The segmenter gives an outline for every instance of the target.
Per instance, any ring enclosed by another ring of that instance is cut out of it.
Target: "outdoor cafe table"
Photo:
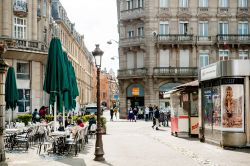
[[[8,134],[14,134],[20,132],[21,130],[17,128],[8,128],[10,129],[5,129],[5,132]]]
[[[50,134],[50,135],[53,139],[54,140],[53,145],[53,153],[58,153],[60,154],[64,152],[65,144],[65,140],[67,136],[67,132],[63,131],[55,131]]]

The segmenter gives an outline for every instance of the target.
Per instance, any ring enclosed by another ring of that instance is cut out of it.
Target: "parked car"
[[[89,104],[85,106],[83,110],[83,114],[86,115],[93,114],[97,115],[97,105],[95,104]],[[101,113],[102,115],[103,111],[103,109],[101,106],[101,111],[102,109]]]

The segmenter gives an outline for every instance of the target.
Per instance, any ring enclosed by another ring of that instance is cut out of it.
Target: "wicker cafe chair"
[[[76,156],[79,148],[79,145],[78,145],[80,137],[80,130],[78,130],[77,133],[76,133],[74,138],[66,138],[65,145],[67,148],[68,146],[68,154],[70,153],[74,146],[75,157]]]
[[[30,138],[30,133],[31,135],[32,130],[30,127],[26,132],[20,135],[16,135],[15,139],[14,137],[14,142],[13,146],[17,146],[19,149],[22,145],[26,150],[27,151],[28,151]]]
[[[51,136],[50,138],[51,131],[49,127],[47,127],[47,131],[46,129],[44,133],[44,138],[39,142],[38,146],[37,153],[40,155],[42,147],[43,146],[44,152],[48,151],[47,152],[49,155],[51,151],[54,151],[52,150],[50,151],[49,149],[47,150],[48,147],[52,147],[55,142],[55,141]]]

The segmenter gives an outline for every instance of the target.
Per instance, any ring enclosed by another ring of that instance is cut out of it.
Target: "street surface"
[[[250,149],[231,149],[225,150],[217,146],[199,142],[198,138],[178,138],[170,135],[170,128],[166,127],[161,127],[159,131],[153,130],[152,127],[152,122],[139,121],[135,122],[129,122],[126,120],[115,120],[112,122],[107,122],[107,134],[103,136],[103,142],[106,162],[101,163],[99,162],[93,161],[94,157],[95,138],[91,138],[86,146],[84,151],[76,157],[60,156],[53,156],[43,155],[39,156],[36,152],[36,148],[29,149],[28,153],[15,152],[7,153],[8,163],[9,166],[106,166],[176,166],[197,166],[201,165],[208,166],[250,166]],[[105,113],[109,121],[109,113],[107,110]]]

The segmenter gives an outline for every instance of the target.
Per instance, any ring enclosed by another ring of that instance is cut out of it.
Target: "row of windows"
[[[221,7],[229,7],[230,1],[230,0],[218,0],[218,6]],[[161,7],[165,8],[170,7],[171,0],[160,0],[160,7]],[[208,7],[209,5],[209,0],[198,0],[199,4],[198,2],[199,7]],[[189,1],[191,0],[179,0],[179,7],[189,7]],[[247,7],[248,2],[246,1],[248,0],[238,0],[238,7]],[[231,0],[233,1],[234,1],[236,0]],[[172,0],[175,1],[177,0]]]
[[[200,21],[198,25],[198,35],[201,36],[209,36],[209,25],[208,21]],[[238,32],[236,32],[240,35],[247,35],[248,33],[249,26],[247,21],[241,21],[239,22],[238,23]],[[190,30],[189,26],[189,22],[185,21],[180,21],[179,26],[179,34],[190,34],[194,33]],[[128,39],[129,38],[136,36],[144,36],[144,27],[141,26],[140,28],[139,26],[135,32],[132,28],[128,28],[127,35]],[[161,21],[159,25],[159,35],[166,35],[170,34],[169,25],[168,21]],[[226,21],[220,21],[218,24],[218,30],[219,30],[218,34],[229,34],[229,23]]]
[[[127,56],[127,69],[139,68],[143,68],[144,66],[144,56],[143,52],[139,52],[135,53],[127,53],[126,58]],[[170,51],[168,50],[160,50],[159,55],[159,67],[170,67]],[[189,50],[180,50],[179,55],[179,67],[189,67],[189,64],[190,54]],[[209,64],[209,52],[208,50],[204,50],[199,52],[199,67],[203,67]],[[230,58],[230,51],[228,50],[219,50],[218,52],[219,60],[229,60]],[[249,59],[249,51],[247,50],[239,50],[238,53],[239,59]]]
[[[199,36],[209,36],[209,26],[208,21],[200,21],[198,25],[199,27],[198,26],[199,33],[198,31]],[[229,25],[228,21],[220,21],[218,24],[218,28],[219,32],[217,33],[222,34],[229,34]],[[189,27],[189,22],[185,21],[181,21],[179,24],[179,34],[185,34],[192,33]],[[245,35],[243,34],[248,34],[248,22],[246,21],[240,21],[242,22],[238,22],[238,34]],[[160,22],[159,29],[159,34],[169,34],[169,24],[166,20],[166,22]]]
[[[127,0],[127,10],[130,10],[136,8],[144,7],[144,0]],[[162,8],[166,8],[170,7],[171,0],[160,0],[159,2],[159,6]],[[229,7],[230,1],[228,0],[218,0],[218,6],[221,7]],[[198,0],[199,4],[198,3],[199,7],[208,7],[209,5],[209,0]],[[189,7],[189,0],[179,0],[179,7]],[[238,0],[238,7],[247,7],[248,3],[248,1],[246,0]],[[178,0],[172,0],[174,2]],[[234,1],[236,0],[231,0]]]

